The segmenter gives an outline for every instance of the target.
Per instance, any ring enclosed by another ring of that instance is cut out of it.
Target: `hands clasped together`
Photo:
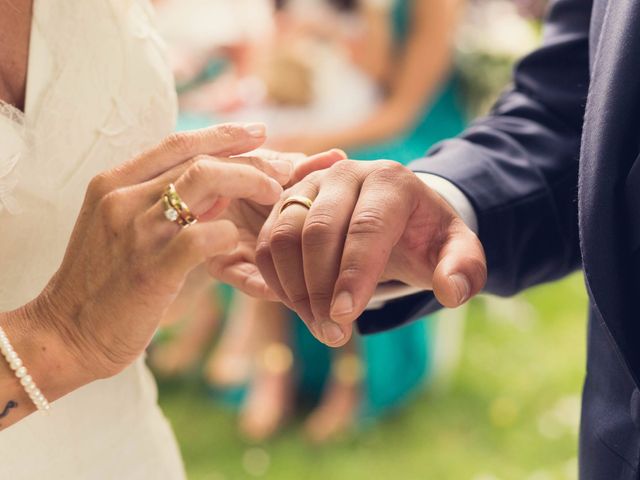
[[[345,160],[344,152],[334,150],[296,161],[288,154],[245,155],[261,146],[265,139],[264,127],[225,125],[171,136],[155,148],[118,167],[97,176],[90,185],[62,265],[42,294],[24,310],[33,330],[44,329],[64,344],[62,364],[74,365],[72,389],[89,381],[114,375],[134,361],[145,350],[163,314],[179,292],[188,272],[204,262],[212,275],[254,296],[280,301],[297,311],[317,338],[333,347],[344,344],[351,335],[352,324],[366,307],[380,282],[394,280],[433,291],[443,305],[453,307],[462,304],[482,289],[487,274],[482,246],[451,207],[407,169],[391,161],[360,162]],[[161,200],[170,183],[198,221],[187,229],[165,218],[166,204]]]

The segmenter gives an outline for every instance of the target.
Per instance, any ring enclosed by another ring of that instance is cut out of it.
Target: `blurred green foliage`
[[[461,363],[447,383],[426,390],[402,409],[334,444],[318,447],[305,442],[294,418],[281,435],[265,445],[247,445],[236,435],[234,413],[212,403],[196,380],[160,385],[160,402],[174,427],[186,462],[189,478],[195,480],[238,480],[258,478],[282,480],[372,479],[503,480],[565,480],[577,478],[577,442],[580,392],[585,367],[586,299],[581,276],[575,275],[561,282],[536,288],[513,300],[477,299],[469,309]]]

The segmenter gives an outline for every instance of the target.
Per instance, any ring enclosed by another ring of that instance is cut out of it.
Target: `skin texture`
[[[274,208],[259,234],[256,246],[256,263],[265,281],[283,303],[298,313],[318,339],[331,346],[343,346],[351,336],[353,323],[363,312],[380,282],[394,280],[433,291],[443,306],[452,308],[462,305],[483,288],[487,275],[484,251],[477,237],[464,223],[447,203],[406,168],[392,161],[359,162],[346,160],[335,163],[332,167],[311,174],[284,192],[282,199]],[[314,201],[310,210],[294,204],[280,213],[282,201],[292,195],[303,195]],[[247,283],[240,277],[222,279],[243,289]]]
[[[0,18],[0,99],[22,110],[24,109],[26,80],[28,58],[29,38],[31,28],[32,6],[32,0],[0,0],[0,9],[3,13]]]

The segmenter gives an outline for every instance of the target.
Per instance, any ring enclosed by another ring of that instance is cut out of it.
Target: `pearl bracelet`
[[[38,410],[47,412],[50,408],[50,404],[36,385],[33,379],[29,374],[18,355],[13,348],[4,330],[0,326],[0,351],[6,360],[30,398]]]

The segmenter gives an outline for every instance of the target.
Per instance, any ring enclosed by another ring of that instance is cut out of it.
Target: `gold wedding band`
[[[299,195],[295,195],[286,199],[282,205],[279,212],[280,214],[287,208],[292,205],[300,205],[308,209],[312,207],[314,201],[304,196]]]
[[[185,228],[194,224],[199,220],[191,213],[189,208],[181,198],[177,192],[174,184],[170,183],[165,190],[162,197],[162,200],[164,208],[164,214],[167,219],[173,222],[178,223],[181,227]]]

